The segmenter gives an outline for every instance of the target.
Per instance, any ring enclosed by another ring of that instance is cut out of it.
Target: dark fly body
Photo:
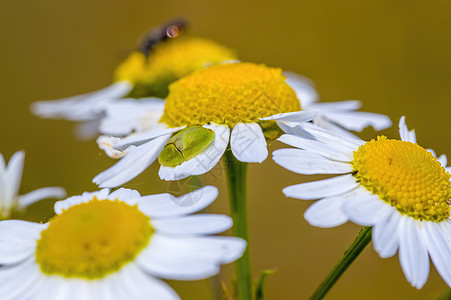
[[[154,28],[142,38],[139,44],[139,49],[143,54],[148,55],[154,46],[161,42],[171,39],[176,38],[182,34],[187,24],[187,21],[183,19],[177,19],[168,22],[160,26]]]

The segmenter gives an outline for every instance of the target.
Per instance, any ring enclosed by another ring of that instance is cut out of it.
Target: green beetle
[[[175,167],[191,159],[201,153],[211,144],[212,144],[215,138],[215,131],[199,126],[191,126],[182,130],[169,139],[169,140],[163,149],[158,158],[159,163],[163,166],[171,167]]]

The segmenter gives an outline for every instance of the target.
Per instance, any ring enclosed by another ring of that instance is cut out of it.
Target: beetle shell
[[[167,143],[160,154],[158,160],[161,165],[171,167],[175,167],[180,164],[193,158],[204,151],[209,146],[213,143],[215,136],[215,131],[199,126],[191,126],[182,130],[173,136]]]

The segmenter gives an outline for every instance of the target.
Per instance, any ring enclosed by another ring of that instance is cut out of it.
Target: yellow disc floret
[[[138,51],[134,51],[116,68],[114,76],[114,82],[123,81],[128,81],[135,84],[142,75],[145,69],[146,65],[146,59],[145,55]]]
[[[207,39],[194,37],[182,37],[173,40],[169,40],[158,44],[149,52],[148,61],[146,67],[141,74],[136,86],[131,95],[135,97],[154,96],[163,97],[167,96],[169,84],[197,70],[229,60],[237,59],[233,52],[225,47]]]
[[[363,186],[397,209],[400,213],[405,214],[416,219],[439,222],[447,219],[450,214],[449,200],[450,196],[450,175],[431,153],[417,144],[405,141],[387,139],[386,137],[382,136],[361,146],[354,154],[353,166],[354,170],[353,174]]]
[[[121,201],[99,200],[95,198],[92,201],[73,206],[51,220],[48,228],[41,233],[41,239],[37,242],[36,259],[43,273],[59,275],[69,277],[94,279],[101,278],[110,273],[118,270],[125,264],[134,259],[137,254],[148,244],[154,230],[150,224],[149,218],[138,210],[136,206],[131,206]]]
[[[200,70],[173,83],[169,88],[170,92],[167,98],[164,113],[161,121],[173,127],[187,125],[203,125],[211,122],[219,124],[225,124],[231,127],[240,122],[247,123],[258,122],[260,118],[280,113],[296,111],[300,110],[300,103],[294,91],[286,82],[281,69],[273,68],[250,63],[235,63],[215,66]]]

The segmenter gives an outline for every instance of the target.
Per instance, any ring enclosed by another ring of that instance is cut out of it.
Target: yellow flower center
[[[183,37],[166,41],[158,44],[153,48],[149,54],[146,66],[141,70],[134,89],[130,95],[134,97],[140,97],[151,96],[166,97],[168,93],[168,88],[169,84],[199,69],[226,61],[236,59],[236,57],[232,51],[210,40],[201,38],[186,38]]]
[[[215,66],[198,71],[171,84],[169,88],[170,92],[167,98],[164,113],[161,121],[173,127],[188,125],[203,125],[211,122],[228,125],[232,127],[239,122],[248,123],[258,122],[260,118],[284,112],[300,111],[300,103],[291,87],[287,84],[281,70],[251,63],[234,63]]]
[[[451,190],[450,175],[431,153],[417,144],[404,141],[387,139],[384,135],[366,143],[354,152],[354,161],[352,162],[354,170],[353,174],[364,187],[395,208],[400,212],[416,219],[439,222],[448,218],[450,214],[449,202]]]
[[[43,273],[61,275],[67,277],[94,279],[101,278],[110,273],[117,271],[125,264],[133,260],[136,256],[149,242],[154,230],[150,223],[150,219],[138,210],[136,206],[131,206],[121,201],[99,200],[95,198],[92,201],[73,206],[51,220],[48,228],[41,233],[41,239],[37,242],[36,259]]]

